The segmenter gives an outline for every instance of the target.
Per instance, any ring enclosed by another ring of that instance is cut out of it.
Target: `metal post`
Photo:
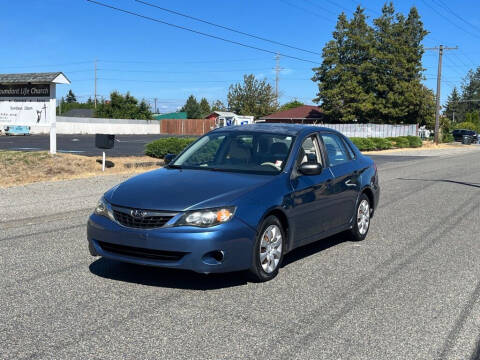
[[[102,172],[106,171],[105,170],[106,155],[104,151],[103,150],[102,163]]]
[[[97,61],[95,58],[94,67],[94,106],[96,110],[97,104]]]

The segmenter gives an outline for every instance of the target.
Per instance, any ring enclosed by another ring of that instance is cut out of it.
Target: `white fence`
[[[384,138],[388,137],[405,136],[411,135],[414,136],[418,136],[418,124],[399,125],[377,124],[318,124],[316,125],[336,130],[348,137],[379,137]]]
[[[64,117],[58,116],[56,118],[56,130],[57,134],[94,134],[98,133],[111,134],[160,134],[160,122],[157,120],[141,120],[119,119],[90,118]],[[49,133],[49,127],[37,126],[31,126],[31,133],[36,134]]]

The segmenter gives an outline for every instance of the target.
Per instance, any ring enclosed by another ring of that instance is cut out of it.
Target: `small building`
[[[185,112],[174,112],[170,113],[160,114],[155,114],[153,115],[153,119],[157,120],[168,119],[187,119],[187,113]]]
[[[215,127],[217,128],[225,126],[239,125],[250,124],[254,122],[254,116],[250,116],[238,115],[232,112],[215,111],[204,118],[215,121]]]
[[[324,122],[325,116],[320,107],[312,105],[304,105],[298,107],[282,111],[277,112],[261,118],[256,122],[281,123],[289,123],[312,124],[316,124]]]

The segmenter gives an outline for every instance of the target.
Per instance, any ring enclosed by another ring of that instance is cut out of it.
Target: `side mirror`
[[[309,162],[301,164],[298,170],[301,174],[306,175],[319,175],[322,171],[322,166],[318,163],[307,163]]]
[[[176,157],[176,154],[166,154],[164,158],[164,162],[166,166],[167,165]]]

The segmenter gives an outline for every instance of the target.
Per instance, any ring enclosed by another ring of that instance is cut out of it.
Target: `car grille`
[[[170,215],[156,216],[155,215],[142,217],[134,217],[129,214],[117,210],[113,210],[115,220],[124,226],[134,228],[149,229],[161,227],[165,225],[174,215]]]
[[[103,250],[111,253],[139,258],[159,260],[168,261],[177,261],[181,259],[186,253],[185,252],[167,251],[134,247],[127,246],[109,243],[98,241],[98,243]]]

